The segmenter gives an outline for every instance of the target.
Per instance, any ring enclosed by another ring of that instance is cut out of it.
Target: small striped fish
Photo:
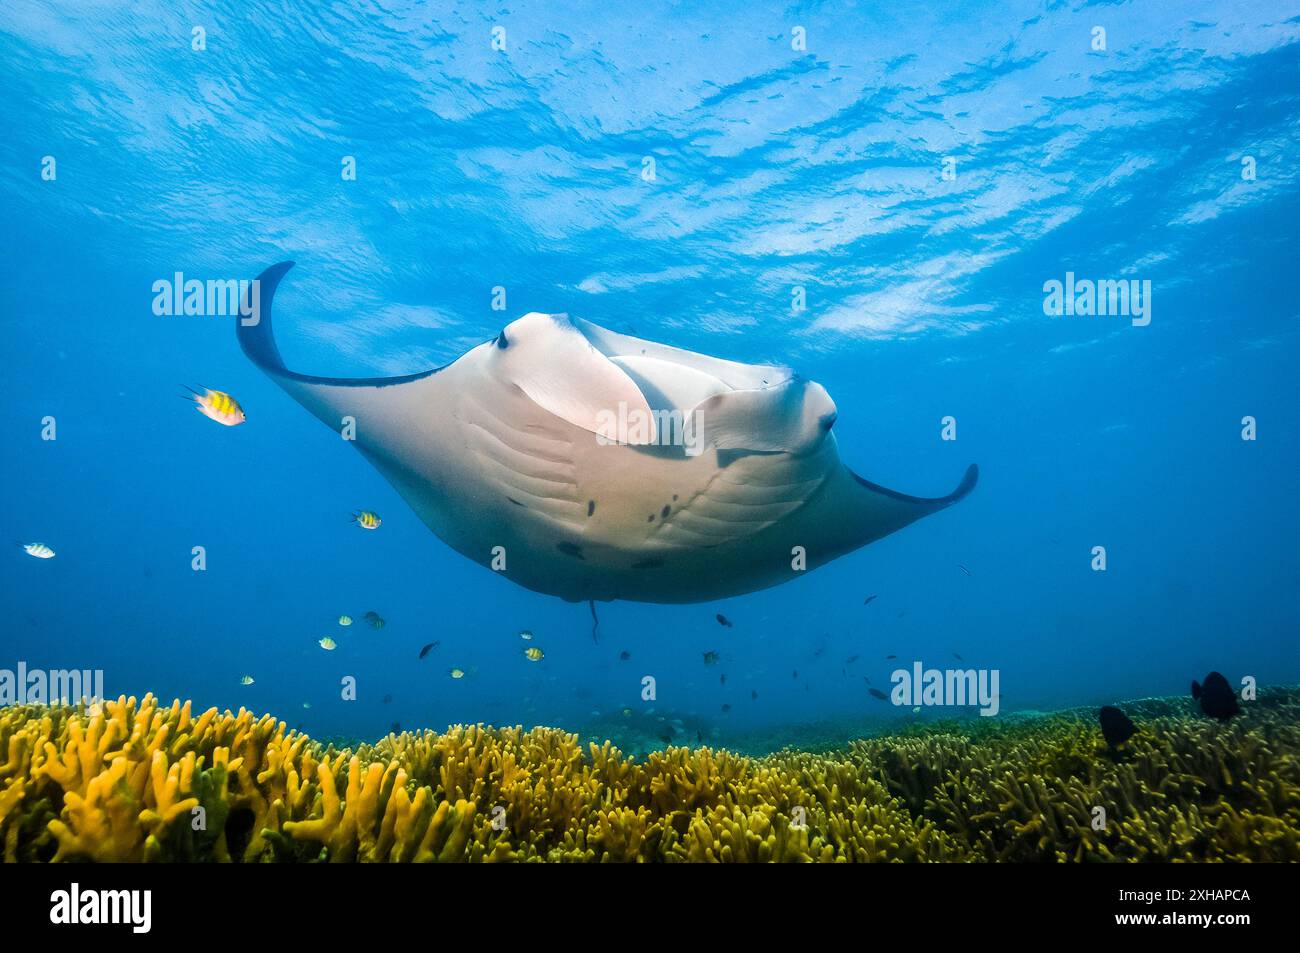
[[[45,544],[37,542],[38,543],[21,544],[23,549],[31,556],[41,559],[48,559],[55,556],[55,552]]]
[[[210,419],[225,426],[235,426],[246,421],[246,415],[239,403],[230,395],[224,392],[205,388],[203,395],[191,389],[193,403],[198,411]]]
[[[353,520],[363,528],[370,530],[376,529],[381,525],[382,521],[380,517],[374,512],[366,510],[361,511],[353,514]]]

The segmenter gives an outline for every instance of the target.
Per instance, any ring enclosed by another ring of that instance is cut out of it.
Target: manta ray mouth
[[[571,324],[593,348],[626,374],[640,391],[652,410],[689,412],[711,398],[736,391],[762,390],[787,384],[796,376],[789,368],[770,365],[747,365],[708,356],[611,331],[581,319],[571,319]]]

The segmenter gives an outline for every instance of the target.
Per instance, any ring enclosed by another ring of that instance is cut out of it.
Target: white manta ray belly
[[[623,335],[562,315],[528,314],[444,368],[401,377],[351,380],[303,375],[286,369],[273,339],[270,303],[291,262],[270,267],[259,277],[260,322],[236,326],[247,357],[332,429],[347,415],[357,420],[355,445],[395,487],[423,522],[454,550],[527,588],[575,601],[623,599],[665,603],[697,602],[737,595],[781,583],[802,574],[794,554],[803,553],[806,570],[814,568],[957,501],[974,487],[978,470],[972,465],[953,494],[935,499],[912,497],[869,483],[841,463],[832,429],[837,410],[822,387],[778,366],[739,364]]]

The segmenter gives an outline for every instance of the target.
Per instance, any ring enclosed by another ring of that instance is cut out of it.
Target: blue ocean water
[[[145,693],[270,712],[317,735],[373,738],[390,729],[474,722],[598,726],[624,715],[677,718],[708,741],[782,737],[808,723],[892,723],[912,716],[870,695],[900,664],[997,670],[1004,714],[1180,692],[1211,669],[1269,684],[1300,680],[1296,361],[1300,355],[1295,287],[1300,6],[1294,3],[1096,3],[539,5],[16,3],[0,7],[0,253],[5,355],[0,422],[4,538],[51,545],[57,557],[36,561],[14,546],[2,560],[0,667],[103,669],[108,695]],[[290,257],[299,264],[276,295],[277,336],[289,367],[327,376],[385,376],[442,366],[527,311],[567,312],[620,331],[737,361],[786,363],[825,386],[839,407],[835,430],[845,462],[876,483],[921,496],[946,494],[975,461],[981,482],[966,500],[794,582],[735,599],[696,605],[602,604],[597,643],[587,608],[521,589],[455,554],[432,535],[376,471],[267,379],[238,349],[231,318],[154,314],[157,280],[246,278]],[[1046,315],[1045,283],[1079,279],[1150,281],[1148,324],[1124,316]],[[247,424],[222,429],[177,399],[185,385],[226,390],[249,412]],[[383,528],[367,534],[348,519],[360,507],[382,514]],[[537,664],[522,658],[524,628],[546,652]],[[207,570],[192,570],[192,547],[205,547]],[[369,609],[388,620],[380,631],[362,624]]]

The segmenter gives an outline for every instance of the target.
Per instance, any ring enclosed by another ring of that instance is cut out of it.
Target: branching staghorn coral
[[[786,750],[757,759],[710,748],[670,748],[633,760],[610,744],[581,746],[577,735],[546,728],[455,726],[446,731],[394,734],[351,750],[323,746],[271,717],[211,710],[194,717],[189,704],[123,697],[92,708],[27,706],[0,709],[0,843],[5,861],[119,861],[308,862],[557,861],[603,862],[1300,860],[1300,691],[1274,689],[1227,725],[1201,718],[1185,703],[1155,699],[1126,705],[1141,729],[1116,758],[1108,755],[1090,711],[1033,719],[983,720],[909,729],[823,754]]]

